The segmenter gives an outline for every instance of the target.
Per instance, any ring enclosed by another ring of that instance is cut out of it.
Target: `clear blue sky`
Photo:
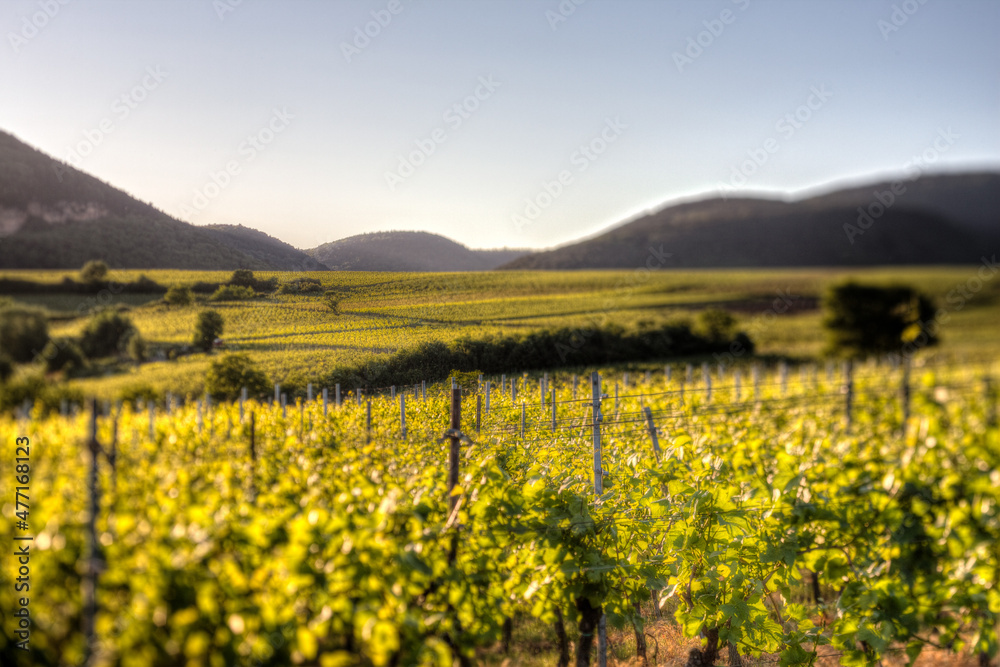
[[[915,155],[927,154],[933,170],[1000,167],[1000,6],[996,0],[691,1],[565,0],[388,0],[344,1],[208,0],[5,0],[0,6],[0,128],[193,224],[244,223],[304,248],[363,232],[392,229],[435,231],[474,247],[545,247],[569,241],[668,201],[740,186],[747,190],[785,193],[902,170]],[[399,159],[420,163],[410,174]]]

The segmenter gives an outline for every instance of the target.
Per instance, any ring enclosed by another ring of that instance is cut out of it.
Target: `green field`
[[[873,284],[899,283],[915,286],[933,297],[944,316],[941,325],[942,345],[931,354],[960,360],[993,356],[1000,346],[996,332],[1000,317],[1000,283],[985,268],[969,266],[921,268],[657,271],[650,273],[619,271],[445,273],[426,274],[361,272],[257,273],[258,278],[276,277],[282,283],[307,275],[344,294],[339,316],[327,311],[320,295],[265,295],[250,301],[170,307],[161,303],[159,295],[109,294],[99,298],[74,294],[18,295],[13,298],[47,308],[53,316],[52,336],[78,336],[85,323],[78,310],[100,305],[128,306],[129,315],[151,347],[190,343],[197,313],[209,306],[224,315],[226,348],[249,352],[275,382],[299,384],[327,375],[332,369],[391,354],[427,341],[533,331],[555,327],[590,328],[612,324],[625,326],[693,319],[698,311],[711,306],[731,311],[756,344],[758,354],[801,359],[818,358],[825,343],[819,302],[827,285],[850,278]],[[210,356],[194,353],[174,361],[153,361],[104,376],[73,379],[72,383],[87,394],[109,399],[125,389],[141,384],[179,394],[199,394]],[[228,272],[154,271],[140,272],[164,286],[227,281]],[[76,274],[68,271],[9,271],[0,276],[53,283]],[[111,278],[122,283],[139,278],[140,271],[112,271]]]
[[[607,616],[608,665],[636,665],[646,636],[646,664],[682,667],[689,649],[713,645],[698,634],[715,631],[722,659],[729,643],[752,665],[898,665],[921,653],[917,667],[983,664],[998,652],[996,623],[1000,616],[1000,488],[997,395],[980,381],[998,365],[939,365],[914,371],[907,419],[898,390],[904,371],[866,363],[855,368],[852,425],[847,427],[842,372],[742,374],[710,367],[711,391],[703,373],[641,374],[602,369],[603,399],[597,420],[587,378],[550,372],[546,405],[540,404],[535,382],[523,382],[516,398],[493,376],[488,408],[485,384],[454,395],[435,386],[425,400],[406,396],[406,432],[401,429],[401,402],[385,396],[339,406],[299,400],[289,404],[189,402],[181,407],[124,404],[108,413],[0,415],[0,431],[11,436],[0,466],[0,537],[9,547],[0,558],[0,663],[6,666],[89,664],[104,667],[255,665],[360,666],[557,665],[560,645],[582,665],[599,663],[579,656],[601,611]],[[449,417],[458,402],[466,441],[454,443],[457,485],[449,485]],[[95,612],[84,603],[91,543],[97,550]],[[15,647],[16,612],[30,613],[30,652]],[[23,564],[31,589],[15,591],[11,579]],[[28,561],[18,561],[13,547],[32,537]],[[595,442],[600,443],[601,493],[595,493]],[[658,427],[657,452],[643,414]],[[104,454],[91,458],[86,442],[97,442]],[[504,626],[512,629],[509,653],[503,649]],[[93,642],[80,630],[93,617]]]

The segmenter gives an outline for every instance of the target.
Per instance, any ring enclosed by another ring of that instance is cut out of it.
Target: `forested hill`
[[[856,266],[979,263],[980,257],[1000,251],[1000,173],[980,173],[924,175],[918,179],[894,184],[890,181],[850,187],[792,201],[755,198],[711,198],[672,205],[612,228],[589,239],[522,257],[502,267],[506,269],[575,269],[644,267],[652,256],[661,268],[680,267],[701,268],[806,266]]]
[[[325,268],[302,251],[255,230],[233,226],[201,227],[182,222],[106,183],[34,149],[10,134],[0,131],[0,268],[77,268],[90,259],[102,259],[114,268],[162,268],[224,270],[243,268],[262,270],[291,270]]]
[[[318,260],[332,269],[341,270],[385,271],[477,271],[493,269],[526,254],[526,250],[509,249],[491,250],[474,250],[445,237],[425,232],[407,231],[390,231],[357,235],[322,245],[309,251]]]

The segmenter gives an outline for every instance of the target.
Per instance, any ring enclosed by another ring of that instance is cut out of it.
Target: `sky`
[[[919,168],[925,173],[1000,167],[1000,3],[996,0],[672,0],[4,0],[0,5],[0,129],[194,225],[243,223],[304,249],[372,230],[424,230],[444,235],[472,247],[550,247],[572,241],[675,200],[740,192],[769,196],[797,195]]]

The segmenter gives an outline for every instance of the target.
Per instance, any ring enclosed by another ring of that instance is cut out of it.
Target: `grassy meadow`
[[[1000,281],[975,266],[848,269],[621,271],[440,273],[388,273],[370,272],[256,273],[257,278],[277,277],[281,284],[303,276],[321,280],[324,289],[342,293],[339,315],[328,310],[320,293],[309,295],[265,295],[249,301],[206,303],[202,295],[192,306],[167,306],[158,295],[114,294],[83,296],[76,294],[14,295],[15,300],[44,307],[52,317],[50,332],[53,337],[79,335],[87,319],[79,316],[80,309],[104,305],[126,306],[130,317],[151,347],[190,343],[197,314],[206,308],[216,309],[224,318],[226,348],[249,353],[274,382],[302,384],[336,367],[390,354],[426,341],[525,332],[556,327],[587,328],[616,324],[626,327],[693,319],[699,311],[712,306],[732,312],[757,346],[757,354],[798,359],[819,359],[824,345],[821,300],[827,286],[851,278],[867,284],[910,284],[932,296],[941,314],[941,344],[932,354],[959,360],[995,356],[1000,347]],[[109,399],[127,388],[143,385],[180,394],[199,393],[212,355],[190,354],[171,361],[153,361],[97,377],[78,378],[71,382],[86,394]],[[144,275],[165,286],[227,281],[229,272],[153,271],[112,271],[110,279],[123,283]],[[7,271],[0,276],[54,283],[77,274],[72,271]]]

